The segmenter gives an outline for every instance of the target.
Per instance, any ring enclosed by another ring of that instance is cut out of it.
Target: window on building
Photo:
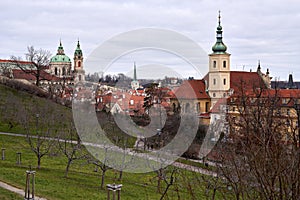
[[[131,99],[130,101],[130,105],[134,105],[134,100]]]
[[[226,97],[226,93],[223,93],[223,97]]]
[[[82,62],[78,61],[78,67],[81,67],[81,63]]]
[[[213,79],[213,84],[216,85],[216,79]]]
[[[65,67],[63,67],[62,72],[63,77],[65,74],[66,76],[66,71]]]
[[[200,112],[200,102],[197,102],[196,105],[197,112]]]
[[[57,75],[58,71],[56,66],[55,69],[55,75]]]
[[[216,95],[217,94],[213,93],[213,97],[216,97]]]
[[[223,61],[223,68],[226,68],[226,61]]]
[[[208,112],[209,110],[209,102],[206,102],[205,105],[205,112]]]
[[[223,79],[223,84],[226,85],[226,78]]]
[[[190,104],[188,102],[185,106],[185,113],[189,113],[191,111]]]
[[[213,68],[216,68],[216,63],[217,65],[216,61],[213,61]]]
[[[289,117],[290,113],[290,109],[287,109],[287,114]]]

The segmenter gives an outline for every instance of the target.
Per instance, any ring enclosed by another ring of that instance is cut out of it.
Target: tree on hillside
[[[34,100],[37,106],[32,108],[33,107],[28,107],[20,108],[18,115],[19,120],[18,120],[23,127],[27,137],[27,141],[29,145],[31,150],[35,155],[37,159],[37,168],[40,169],[41,165],[42,158],[50,153],[54,149],[56,142],[54,138],[58,136],[60,126],[64,127],[64,124],[57,124],[57,121],[62,122],[67,121],[64,115],[57,115],[54,109],[53,111],[53,107],[46,105],[41,106],[39,102]]]
[[[22,59],[15,56],[11,56],[11,60],[13,60],[14,64],[25,73],[35,76],[36,80],[35,84],[38,86],[40,85],[40,81],[44,79],[42,71],[44,71],[49,65],[51,54],[48,50],[41,49],[37,50],[32,46],[28,46],[27,48],[28,52],[24,55],[26,55],[26,60],[32,64],[25,65],[20,62],[21,60]]]
[[[295,125],[294,120],[289,112],[292,112],[292,107],[287,107],[293,104],[293,99],[289,97],[289,102],[282,104],[284,98],[279,91],[274,90],[256,89],[250,93],[243,91],[242,86],[239,94],[231,98],[229,105],[229,113],[227,116],[230,132],[226,141],[219,144],[219,158],[220,164],[218,167],[220,174],[228,185],[232,190],[234,199],[298,199],[300,195],[300,154],[299,141],[297,137],[299,127]]]
[[[81,140],[76,131],[75,127],[73,123],[71,123],[70,126],[63,131],[62,132],[59,137],[58,145],[60,150],[67,159],[67,163],[65,171],[65,177],[68,177],[68,173],[71,165],[75,160],[78,160],[83,159],[87,157],[87,155],[84,150],[84,146],[82,144]]]

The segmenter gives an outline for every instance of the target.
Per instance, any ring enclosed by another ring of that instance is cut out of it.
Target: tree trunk
[[[104,189],[104,183],[106,170],[102,170],[101,183],[101,187],[100,185],[101,189]]]
[[[72,161],[71,159],[68,159],[67,165],[65,171],[65,178],[69,177],[68,176],[69,169]]]
[[[119,176],[118,181],[122,180],[122,177],[123,171],[119,171]]]
[[[40,169],[41,167],[41,157],[40,156],[36,157],[38,158],[38,162],[37,160],[38,164],[37,168]]]

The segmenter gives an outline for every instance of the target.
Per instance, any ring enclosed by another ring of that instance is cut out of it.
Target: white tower
[[[225,44],[223,43],[222,38],[222,30],[221,21],[220,10],[218,19],[219,17],[218,25],[216,33],[217,33],[216,37],[217,41],[216,42],[212,48],[213,53],[209,54],[209,84],[208,82],[209,88],[208,86],[209,95],[211,99],[212,106],[220,99],[228,96],[228,92],[230,88],[230,54],[226,52],[227,48]]]

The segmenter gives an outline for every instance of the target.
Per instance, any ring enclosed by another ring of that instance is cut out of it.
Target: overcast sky
[[[50,50],[54,56],[61,38],[67,56],[72,58],[76,45],[77,40],[79,37],[85,58],[99,45],[113,36],[133,29],[153,27],[173,30],[185,35],[199,44],[207,53],[211,53],[211,48],[215,41],[215,33],[217,22],[218,10],[221,10],[224,41],[228,48],[226,52],[231,53],[231,70],[256,70],[258,60],[260,60],[264,72],[269,67],[272,77],[280,77],[280,80],[286,80],[289,73],[294,73],[295,79],[300,80],[300,22],[300,0],[254,0],[250,1],[232,0],[197,0],[193,1],[171,0],[143,0],[123,1],[119,0],[109,1],[97,1],[55,0],[48,1],[38,0],[0,0],[0,23],[1,29],[0,36],[0,59],[8,59],[11,55],[24,56],[27,46],[32,45],[36,47]],[[93,68],[86,71],[92,72]]]

